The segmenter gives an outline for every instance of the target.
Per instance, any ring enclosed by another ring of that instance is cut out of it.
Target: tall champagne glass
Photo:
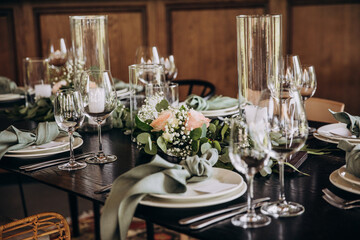
[[[284,65],[286,77],[286,85],[289,85],[287,86],[283,86],[286,87],[292,87],[292,86],[299,89],[301,88],[302,67],[301,66],[300,59],[298,55],[286,55],[284,59]]]
[[[231,126],[229,150],[229,156],[233,165],[237,170],[245,175],[248,183],[247,203],[248,207],[247,213],[233,217],[232,222],[235,226],[239,226],[245,228],[257,228],[270,224],[271,220],[268,216],[261,214],[257,214],[252,203],[253,195],[253,179],[255,174],[263,167],[265,162],[269,159],[269,153],[271,148],[269,136],[264,128],[258,127],[250,122],[245,116],[247,111],[245,110],[244,115],[231,119]]]
[[[284,180],[284,164],[289,156],[302,148],[307,138],[308,132],[308,126],[305,113],[299,92],[293,89],[281,89],[274,91],[264,90],[261,95],[258,110],[256,114],[256,121],[258,122],[264,115],[264,111],[266,114],[266,123],[268,127],[271,140],[272,150],[272,157],[277,160],[279,167],[279,173],[280,191],[278,201],[262,206],[261,211],[265,214],[281,217],[287,217],[299,215],[303,213],[305,209],[303,206],[297,203],[287,201],[285,197]]]
[[[83,97],[84,107],[85,114],[90,118],[97,123],[98,132],[99,148],[98,153],[93,157],[86,158],[86,162],[94,164],[103,164],[113,162],[118,158],[114,155],[106,155],[103,151],[102,141],[101,134],[101,124],[109,117],[112,112],[116,107],[117,103],[116,92],[113,81],[110,71],[104,70],[91,70],[83,72],[81,79],[80,88]]]
[[[73,134],[76,129],[80,127],[84,120],[83,105],[81,94],[77,91],[70,89],[65,90],[61,90],[57,92],[54,102],[54,112],[55,120],[58,126],[63,130],[67,132],[69,136],[70,150],[70,158],[68,163],[59,166],[58,168],[62,170],[76,170],[84,168],[88,165],[85,163],[76,162],[74,158],[73,147]]]
[[[302,76],[300,84],[300,92],[303,102],[305,108],[306,100],[310,98],[314,95],[317,87],[317,82],[316,77],[315,70],[314,66],[310,65],[304,65],[302,71]],[[309,132],[312,133],[316,131],[316,128],[310,127],[309,128]]]

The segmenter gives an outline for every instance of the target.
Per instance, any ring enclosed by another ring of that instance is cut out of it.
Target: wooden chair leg
[[[100,240],[101,236],[100,238],[100,207],[99,203],[95,202],[93,202],[94,221],[95,238],[96,240]]]
[[[80,234],[79,228],[78,213],[78,206],[77,197],[73,194],[72,193],[68,193],[69,204],[70,208],[70,212],[72,224],[72,236],[74,237],[78,237]]]
[[[146,221],[146,226],[147,236],[147,240],[154,240],[154,227],[153,223],[147,220]]]

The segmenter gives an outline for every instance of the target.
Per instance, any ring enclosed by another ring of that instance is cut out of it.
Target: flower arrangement
[[[222,124],[217,120],[213,122],[202,114],[184,105],[178,108],[171,107],[167,101],[162,98],[162,96],[157,95],[146,99],[145,103],[138,113],[135,118],[136,128],[134,132],[138,146],[148,154],[154,155],[160,151],[168,155],[183,158],[206,152],[210,148],[216,148],[222,155],[223,146],[227,145],[225,138],[229,136],[227,124]]]

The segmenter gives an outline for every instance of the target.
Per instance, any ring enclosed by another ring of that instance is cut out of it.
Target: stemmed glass
[[[288,202],[285,197],[284,184],[284,163],[289,156],[302,148],[307,138],[308,132],[308,126],[305,113],[299,92],[295,89],[285,89],[281,88],[277,90],[264,90],[261,95],[256,116],[256,123],[264,119],[264,111],[266,114],[265,120],[270,135],[272,148],[272,157],[277,160],[279,167],[280,192],[278,201],[267,204],[262,206],[261,211],[262,213],[279,217],[287,217],[300,215],[304,212],[305,208],[300,204],[293,202]]]
[[[104,70],[90,70],[83,72],[81,77],[80,90],[83,96],[84,108],[85,114],[94,121],[96,122],[98,130],[99,150],[95,156],[93,157],[86,158],[86,162],[94,164],[103,164],[113,162],[118,158],[114,155],[106,155],[103,151],[101,133],[101,125],[110,115],[115,108],[116,108],[117,102],[116,92],[113,81],[110,71]]]
[[[269,136],[263,127],[267,125],[257,126],[250,123],[254,121],[249,120],[249,116],[245,117],[246,111],[245,111],[244,115],[235,117],[231,121],[231,126],[229,150],[229,156],[234,167],[241,173],[245,174],[248,184],[247,202],[248,208],[247,213],[233,217],[232,222],[235,226],[239,226],[245,228],[256,228],[268,225],[271,221],[271,218],[265,215],[256,213],[252,204],[253,194],[253,177],[264,165],[269,158],[269,153],[271,148]]]
[[[74,142],[73,134],[76,129],[80,127],[84,120],[83,104],[81,94],[77,91],[70,89],[62,90],[57,92],[54,102],[54,112],[55,120],[58,126],[63,130],[67,132],[69,136],[70,154],[70,158],[68,163],[58,166],[59,169],[64,170],[76,170],[84,168],[88,165],[83,162],[76,162],[74,158],[73,147],[73,140]]]
[[[136,53],[135,60],[135,64],[160,64],[160,55],[156,46],[149,46],[151,47],[145,46],[141,46],[137,48]]]
[[[292,87],[299,88],[301,85],[302,68],[301,65],[300,60],[298,55],[286,55],[284,59],[284,65],[286,77],[286,82],[285,80],[287,86],[282,86],[285,87],[289,87],[287,88],[294,86]]]
[[[314,94],[316,90],[317,86],[317,82],[316,77],[315,70],[314,66],[311,65],[307,66],[303,66],[302,77],[301,76],[300,87],[300,92],[303,102],[305,108],[305,103],[307,99],[311,98]],[[309,128],[309,132],[311,132],[311,133],[316,131],[316,128],[310,127]]]
[[[64,38],[60,38],[55,41],[50,41],[49,44],[49,64],[58,67],[64,66],[63,65],[67,62],[68,58],[68,51],[65,40]]]

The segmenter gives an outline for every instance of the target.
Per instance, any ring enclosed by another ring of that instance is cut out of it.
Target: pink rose
[[[170,120],[175,117],[173,113],[169,110],[165,110],[167,111],[162,111],[156,119],[152,121],[153,122],[149,125],[153,127],[153,130],[151,131],[158,131],[162,130],[165,131],[165,127]]]
[[[205,123],[207,128],[209,125],[210,119],[206,118],[201,112],[198,112],[192,109],[188,112],[188,119],[186,123],[186,130],[190,131],[196,128],[202,127],[203,123],[204,125]]]

